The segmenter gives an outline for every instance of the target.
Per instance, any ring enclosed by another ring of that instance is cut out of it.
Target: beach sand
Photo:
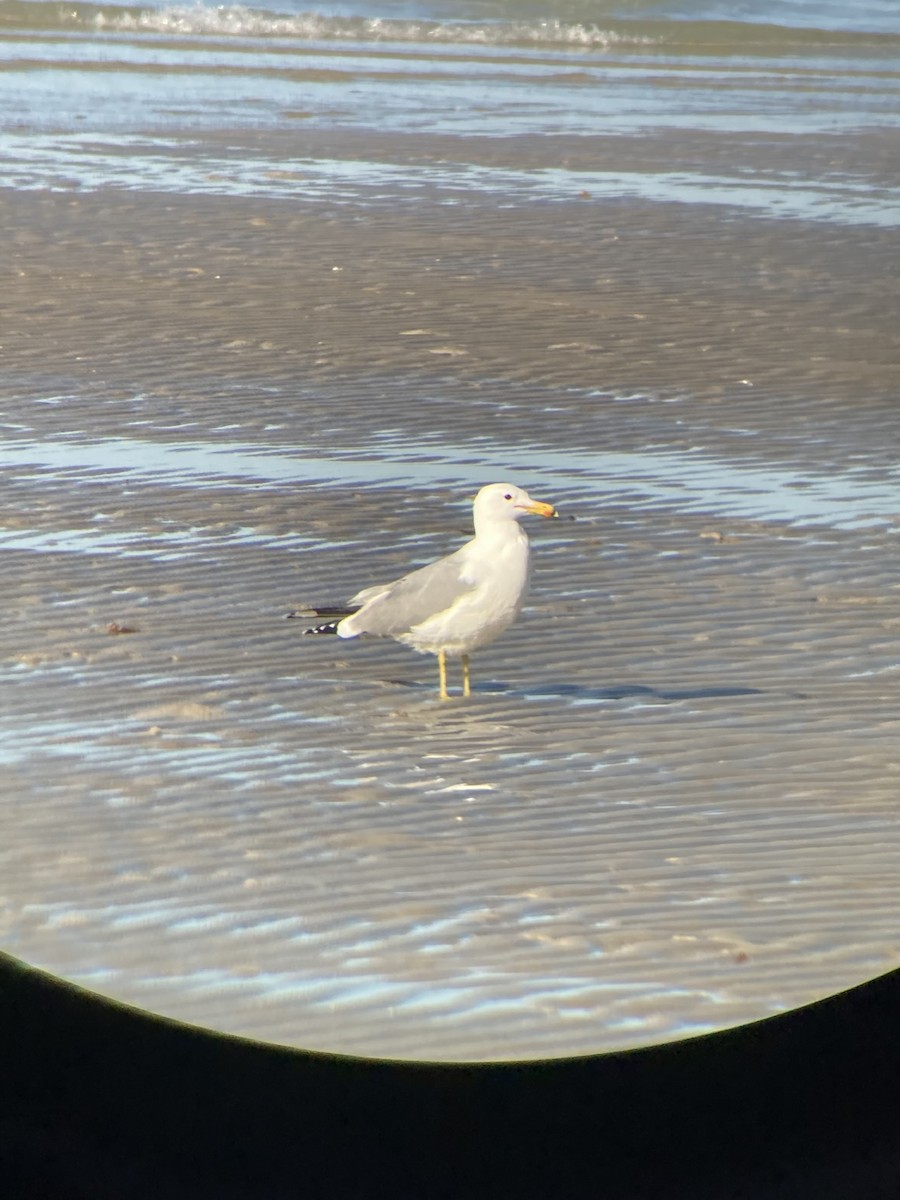
[[[898,965],[898,587],[896,238],[889,227],[769,218],[728,207],[592,197],[506,205],[496,194],[340,203],[65,188],[56,192],[0,193],[8,269],[1,298],[5,384],[2,517],[5,617],[0,638],[4,701],[3,944],[10,952],[122,999],[187,1020],[305,1047],[406,1057],[505,1058],[598,1051],[729,1025],[812,1000]],[[474,658],[475,696],[439,704],[434,662],[393,644],[306,639],[282,614],[301,603],[335,600],[454,548],[467,534],[474,486],[507,476],[574,519],[532,526],[535,568],[531,602],[514,630]],[[623,170],[715,151],[713,140],[674,134],[592,143]],[[560,138],[470,147],[526,169],[581,152]],[[873,170],[887,149],[876,132],[831,148]],[[797,150],[769,139],[758,154],[780,169]],[[383,150],[395,162],[424,151],[399,136]],[[326,149],[352,160],[353,136],[333,132]],[[303,150],[322,153],[326,134],[308,134]]]
[[[894,397],[897,388],[896,245],[893,228],[747,216],[713,205],[572,196],[571,202],[504,203],[496,194],[462,194],[452,203],[416,188],[405,203],[286,201],[106,190],[81,194],[74,184],[71,193],[4,192],[3,224],[13,230],[12,283],[4,289],[4,358],[12,372],[40,367],[126,386],[163,387],[201,373],[294,386],[381,373],[433,376],[448,366],[455,381],[519,383],[738,403],[748,385],[845,409]],[[661,137],[589,139],[591,166],[649,175],[706,156],[713,172],[719,139],[668,131]],[[260,159],[373,156],[373,140],[388,160],[416,164],[422,140],[334,133],[329,137],[255,134],[247,144]],[[498,169],[514,158],[520,170],[578,169],[579,139],[517,139],[467,143],[466,163]],[[837,141],[826,163],[821,138],[812,142],[803,172],[887,174],[893,138],[877,132]],[[782,176],[795,160],[797,139],[743,138],[744,169]],[[237,167],[244,155],[234,133],[227,144]],[[429,139],[432,159],[441,159],[441,139]]]

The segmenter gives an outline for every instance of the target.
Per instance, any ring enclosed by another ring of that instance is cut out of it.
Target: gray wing
[[[352,602],[363,605],[351,620],[355,632],[384,636],[395,636],[406,632],[428,618],[448,608],[460,597],[472,591],[477,586],[475,582],[460,578],[466,564],[460,550],[453,554],[412,572],[392,583],[366,589],[355,596]]]

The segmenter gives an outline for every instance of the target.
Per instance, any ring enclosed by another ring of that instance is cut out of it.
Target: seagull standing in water
[[[303,630],[308,634],[335,634],[346,639],[366,634],[391,638],[418,651],[438,655],[441,700],[447,699],[447,657],[460,657],[464,697],[471,696],[469,653],[492,642],[513,623],[523,604],[529,580],[529,540],[518,520],[529,513],[551,518],[559,515],[551,504],[533,500],[525,490],[508,483],[495,483],[481,488],[473,503],[475,536],[455,552],[389,583],[368,587],[357,593],[345,607],[298,610],[287,615],[297,618],[325,618]]]

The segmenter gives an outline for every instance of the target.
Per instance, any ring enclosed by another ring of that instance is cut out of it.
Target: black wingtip
[[[336,634],[339,621],[335,620],[306,628],[302,631],[303,635],[327,635]]]
[[[310,621],[323,617],[327,619],[308,626],[302,630],[303,635],[311,634],[320,635],[337,633],[337,627],[341,620],[355,612],[357,608],[339,607],[329,607],[325,608],[310,608],[293,610],[285,614],[287,619],[299,619]]]

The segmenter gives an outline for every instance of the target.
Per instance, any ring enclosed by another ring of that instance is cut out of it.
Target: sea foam
[[[492,22],[328,16],[310,12],[289,15],[261,11],[240,5],[218,6],[193,5],[119,12],[99,11],[90,16],[89,24],[100,30],[156,32],[169,34],[253,38],[287,38],[308,41],[343,41],[492,46],[548,46],[599,49],[625,44],[646,44],[653,39],[627,35],[592,25],[565,22],[557,19]]]

